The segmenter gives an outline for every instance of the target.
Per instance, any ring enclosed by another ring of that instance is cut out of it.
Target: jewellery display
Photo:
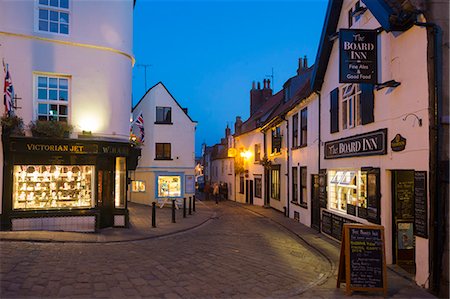
[[[61,209],[84,208],[89,208],[94,206],[94,193],[92,189],[94,185],[94,181],[95,167],[91,165],[14,165],[14,172],[13,209],[25,209],[29,210],[33,209]]]

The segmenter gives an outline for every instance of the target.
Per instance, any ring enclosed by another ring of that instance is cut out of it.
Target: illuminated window
[[[132,191],[133,192],[145,192],[146,190],[146,186],[145,181],[137,180],[133,180],[131,185]]]
[[[261,143],[260,145],[259,143],[254,145],[254,161],[257,162],[261,161]]]
[[[13,209],[34,210],[68,209],[79,208],[91,208],[95,206],[93,190],[95,167],[90,165],[14,165],[13,190]]]
[[[124,208],[125,206],[126,190],[126,158],[124,157],[116,157],[116,161],[115,182],[115,207],[118,208]]]
[[[68,121],[69,109],[69,78],[60,76],[50,76],[36,75],[35,78],[36,84],[35,93],[35,97],[37,105],[37,119],[47,121]]]
[[[367,172],[354,170],[342,171],[341,170],[335,171],[332,170],[328,172],[329,181],[328,190],[330,208],[346,212],[348,212],[348,205],[351,205],[352,207],[367,208]],[[357,214],[355,209],[355,211],[355,217]]]
[[[69,34],[69,16],[70,12],[69,7],[69,0],[38,0],[38,23],[37,27],[38,31],[50,32],[60,34]]]
[[[158,176],[157,179],[158,197],[180,197],[181,195],[181,176]]]
[[[271,173],[271,198],[278,200],[280,200],[280,167],[279,165],[277,166],[272,166]]]

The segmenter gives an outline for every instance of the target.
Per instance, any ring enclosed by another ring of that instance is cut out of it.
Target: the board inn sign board
[[[339,34],[339,54],[340,58],[339,71],[339,83],[364,83],[377,84],[377,30],[346,29],[340,29]]]
[[[387,152],[387,128],[378,130],[337,140],[331,141],[325,143],[325,153],[324,155],[325,159],[332,159],[348,157],[376,155],[385,155]]]

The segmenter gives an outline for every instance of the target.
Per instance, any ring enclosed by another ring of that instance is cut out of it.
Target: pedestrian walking
[[[216,204],[218,204],[219,190],[219,185],[216,181],[216,183],[214,183],[213,188],[213,195],[215,198]]]

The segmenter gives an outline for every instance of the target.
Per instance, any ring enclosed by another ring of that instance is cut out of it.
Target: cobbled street
[[[299,238],[272,221],[249,211],[229,204],[221,204],[216,217],[200,227],[187,232],[149,240],[104,244],[16,242],[1,242],[1,298],[33,296],[103,298],[146,297],[185,298],[237,297],[241,298],[270,297],[289,297],[297,295],[325,279],[332,269],[329,261],[305,244]]]

